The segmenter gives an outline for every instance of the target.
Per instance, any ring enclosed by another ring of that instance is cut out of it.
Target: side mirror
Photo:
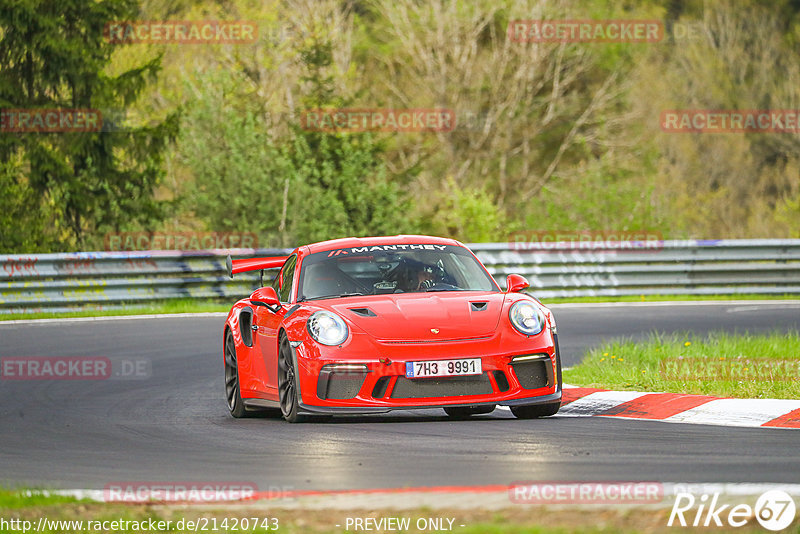
[[[507,288],[506,293],[519,292],[526,288],[530,286],[529,282],[523,276],[516,274],[511,274],[507,276],[506,283]]]
[[[263,287],[256,290],[250,295],[250,300],[253,305],[264,306],[270,308],[277,306],[280,306],[280,301],[274,288],[270,286],[271,287]]]

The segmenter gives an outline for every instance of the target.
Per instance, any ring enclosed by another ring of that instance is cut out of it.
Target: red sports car
[[[516,418],[531,418],[555,415],[561,404],[561,368],[555,321],[551,311],[530,295],[521,292],[529,283],[519,275],[508,275],[506,292],[502,290],[475,255],[457,240],[421,236],[398,236],[338,239],[299,247],[286,257],[227,260],[229,277],[241,272],[281,267],[273,282],[232,306],[222,334],[227,403],[234,418],[271,410],[293,423],[312,415],[384,413],[392,410],[442,407],[452,418],[492,412],[497,405],[509,406]]]

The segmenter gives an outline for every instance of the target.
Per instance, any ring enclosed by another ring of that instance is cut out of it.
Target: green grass
[[[224,520],[233,525],[236,518],[256,518],[260,528],[239,528],[238,532],[265,533],[260,524],[266,519],[266,524],[272,525],[272,517],[278,522],[277,532],[291,534],[329,534],[346,532],[345,523],[347,517],[396,518],[409,518],[410,528],[407,532],[434,532],[430,530],[420,531],[415,527],[418,518],[453,518],[454,531],[466,534],[517,534],[626,533],[664,531],[671,504],[666,501],[660,508],[611,506],[589,507],[561,505],[555,507],[510,505],[502,510],[485,510],[475,507],[468,509],[434,509],[427,506],[414,509],[385,509],[379,508],[291,509],[276,507],[265,501],[230,504],[126,504],[97,502],[47,495],[37,491],[0,489],[0,517],[6,521],[29,521],[28,531],[41,534],[103,532],[155,532],[145,526],[151,518],[155,524],[163,520],[164,528],[158,532],[185,532],[189,521],[206,525],[210,529],[215,518],[220,532]],[[140,522],[140,531],[132,524],[120,525],[115,531],[110,524],[103,531],[95,527],[97,521],[119,521]],[[736,532],[764,532],[754,520]],[[23,532],[19,528],[15,530],[0,527],[0,532]],[[47,519],[41,530],[37,530],[39,519]],[[791,531],[798,532],[796,518]],[[184,530],[177,530],[181,520]]]
[[[539,299],[546,305],[552,304],[573,303],[594,303],[617,302],[658,302],[681,301],[715,301],[738,300],[800,300],[800,295],[794,294],[766,295],[760,294],[733,294],[729,295],[633,295],[610,297],[581,297],[555,298]]]
[[[563,517],[553,526],[542,526],[546,521],[532,517],[520,509],[513,510],[514,517],[507,517],[499,512],[473,510],[465,518],[462,511],[444,511],[425,508],[401,511],[391,510],[278,510],[256,503],[245,509],[241,503],[227,507],[223,504],[213,508],[208,505],[162,504],[133,504],[103,503],[51,495],[38,490],[14,490],[0,489],[0,516],[7,521],[16,520],[15,530],[0,527],[0,532],[21,532],[23,520],[29,532],[35,531],[42,534],[99,532],[95,528],[89,529],[89,522],[106,521],[129,521],[144,525],[151,519],[154,523],[163,522],[167,532],[177,532],[178,521],[201,521],[210,528],[215,517],[220,528],[216,532],[222,532],[223,520],[233,524],[235,518],[248,518],[251,526],[257,517],[258,526],[239,531],[259,533],[276,531],[263,529],[261,523],[272,525],[271,517],[277,519],[279,532],[295,534],[329,534],[345,532],[345,517],[409,517],[411,528],[406,532],[431,532],[416,530],[415,525],[418,518],[451,517],[455,524],[465,524],[465,528],[455,527],[460,533],[467,534],[563,534],[583,532],[599,533],[634,532],[638,530],[629,528],[627,514],[615,514],[609,524],[601,528],[591,525],[590,512],[581,511],[582,518]],[[132,524],[118,524],[119,528],[106,530],[102,532],[138,532]],[[47,520],[41,530],[36,530],[40,517]]]
[[[0,488],[0,510],[7,510],[28,508],[79,502],[73,497],[48,494],[45,490],[32,489],[16,490]]]
[[[53,313],[48,312],[0,314],[0,321],[6,320],[23,320],[57,318],[119,316],[157,314],[191,313],[210,312],[227,312],[235,301],[232,297],[230,300],[208,300],[180,299],[160,301],[155,301],[147,304],[129,303],[122,308],[100,310],[87,307],[68,312]]]
[[[616,341],[590,351],[579,365],[564,371],[564,381],[571,385],[622,390],[653,391],[715,395],[724,397],[800,399],[800,333],[794,331],[787,334],[775,332],[767,335],[712,333],[706,336],[652,334],[646,340],[639,342],[628,340]]]

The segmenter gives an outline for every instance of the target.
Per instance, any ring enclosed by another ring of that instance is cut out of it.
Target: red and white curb
[[[574,387],[565,385],[563,391],[562,406],[557,415],[571,417],[598,416],[661,421],[675,423],[703,424],[742,427],[800,428],[800,400],[719,398],[711,396],[669,393],[657,393],[626,391],[613,391],[595,388]]]

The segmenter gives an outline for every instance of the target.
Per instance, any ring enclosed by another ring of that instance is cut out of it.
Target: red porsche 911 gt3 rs
[[[457,240],[422,236],[397,236],[338,239],[299,247],[286,257],[228,259],[228,274],[281,267],[271,285],[260,288],[233,306],[224,326],[223,347],[227,401],[232,416],[241,417],[270,409],[292,423],[312,415],[381,413],[399,409],[442,408],[453,418],[492,412],[497,405],[509,406],[516,418],[530,418],[554,415],[561,405],[561,368],[555,321],[551,311],[534,298],[521,292],[529,283],[520,275],[509,275],[504,293],[474,254]]]

